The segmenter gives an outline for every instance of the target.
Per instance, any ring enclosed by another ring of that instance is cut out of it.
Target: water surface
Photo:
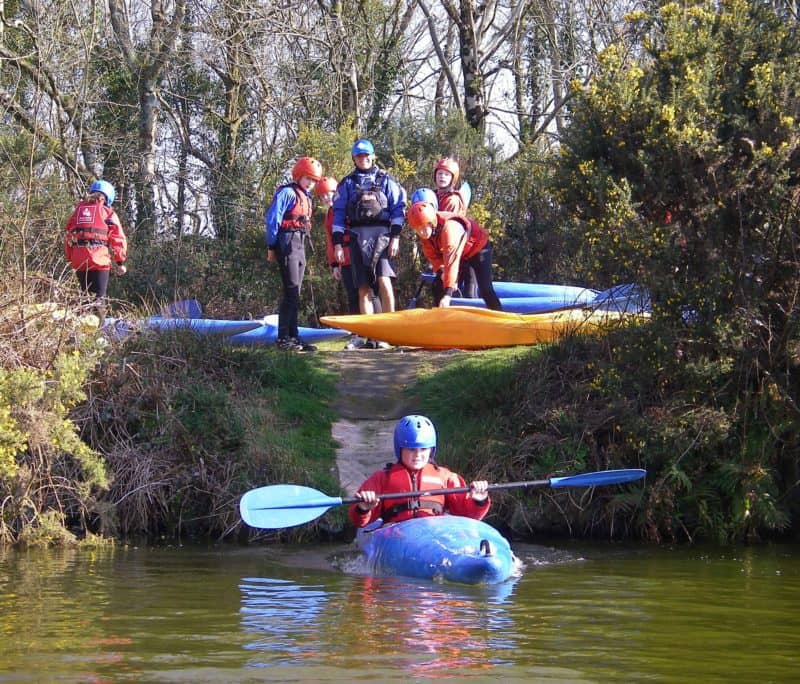
[[[456,678],[474,681],[634,682],[796,682],[800,656],[800,546],[671,549],[562,543],[557,548],[513,545],[526,565],[522,576],[497,587],[454,586],[397,578],[374,578],[360,574],[349,546],[180,548],[10,553],[0,556],[0,682],[407,682]]]

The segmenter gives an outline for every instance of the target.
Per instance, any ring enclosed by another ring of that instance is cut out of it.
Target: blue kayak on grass
[[[506,581],[515,570],[516,560],[509,543],[496,529],[481,521],[466,517],[445,515],[422,517],[371,529],[372,525],[359,530],[356,541],[372,574],[398,576],[470,584],[494,584]]]
[[[543,313],[570,308],[590,306],[595,302],[596,290],[584,289],[580,293],[560,296],[510,297],[501,297],[500,301],[503,311],[511,313],[524,314]],[[463,306],[481,308],[486,308],[486,304],[483,299],[462,298],[452,297],[451,306]]]
[[[258,322],[259,326],[248,331],[233,335],[225,341],[236,346],[265,346],[274,344],[277,339],[277,315],[270,315]],[[298,327],[298,336],[304,342],[311,343],[344,337],[351,334],[346,330],[331,328],[320,328]]]
[[[199,335],[230,336],[257,328],[263,323],[259,320],[238,320],[216,319],[150,317],[144,320],[142,326],[163,331],[176,330],[189,330]]]
[[[160,331],[187,330],[201,336],[232,336],[261,326],[261,320],[241,320],[186,318],[165,318],[158,315],[133,321],[122,319],[106,318],[103,328],[104,333],[118,339],[122,339],[135,332],[139,332],[146,329]]]
[[[540,297],[548,297],[566,300],[590,296],[590,294],[597,294],[597,291],[579,286],[562,285],[539,283],[530,283],[495,281],[493,285],[495,292],[499,298]]]

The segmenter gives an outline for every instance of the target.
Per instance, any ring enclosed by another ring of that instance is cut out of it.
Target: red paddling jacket
[[[483,502],[477,503],[466,493],[380,500],[380,504],[373,510],[366,512],[359,511],[358,504],[352,504],[349,509],[349,518],[357,527],[363,527],[381,517],[385,523],[402,521],[415,517],[439,515],[446,513],[468,517],[480,520],[485,516],[490,507],[489,497]],[[359,488],[363,491],[374,491],[377,495],[390,493],[464,487],[466,483],[461,476],[442,466],[430,463],[426,464],[420,471],[412,472],[399,462],[389,465],[384,469],[373,474]]]
[[[485,229],[472,219],[445,212],[437,212],[437,224],[430,238],[420,241],[423,253],[435,271],[442,270],[442,282],[445,289],[458,287],[458,277],[461,260],[468,260],[479,253],[489,241],[489,236]]]
[[[112,260],[120,265],[127,259],[127,240],[116,212],[101,199],[83,201],[78,204],[66,225],[65,248],[65,255],[75,270],[84,271],[110,271]]]
[[[349,245],[350,239],[350,231],[345,229],[342,243],[344,255],[344,262],[340,264],[334,260],[334,245],[332,237],[333,211],[332,207],[328,209],[325,220],[326,238],[326,251],[328,264],[330,267],[343,266],[351,266]]]
[[[463,216],[467,216],[467,205],[464,196],[460,190],[439,190],[438,188],[436,192],[438,201],[438,210],[444,212],[448,212]]]

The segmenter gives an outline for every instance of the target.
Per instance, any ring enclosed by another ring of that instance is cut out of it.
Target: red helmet
[[[436,226],[437,220],[437,213],[435,208],[428,202],[417,202],[411,206],[408,212],[407,217],[408,224],[415,230],[430,225]]]
[[[331,192],[335,192],[338,186],[336,179],[332,177],[327,176],[321,178],[317,183],[315,187],[315,193],[319,196]]]
[[[453,159],[449,157],[439,159],[434,168],[434,179],[437,170],[442,169],[451,173],[453,177],[452,180],[452,184],[456,184],[458,182],[460,169],[458,163]]]
[[[292,179],[298,182],[304,175],[315,181],[319,181],[322,176],[322,165],[315,159],[311,157],[300,157],[297,161],[292,169]]]

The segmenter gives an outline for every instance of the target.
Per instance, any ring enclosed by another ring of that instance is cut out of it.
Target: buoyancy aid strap
[[[415,511],[419,509],[431,509],[435,515],[442,515],[444,510],[443,504],[437,502],[425,501],[415,498],[400,504],[397,504],[383,511],[381,516],[385,522],[388,522],[401,513],[407,511]]]

